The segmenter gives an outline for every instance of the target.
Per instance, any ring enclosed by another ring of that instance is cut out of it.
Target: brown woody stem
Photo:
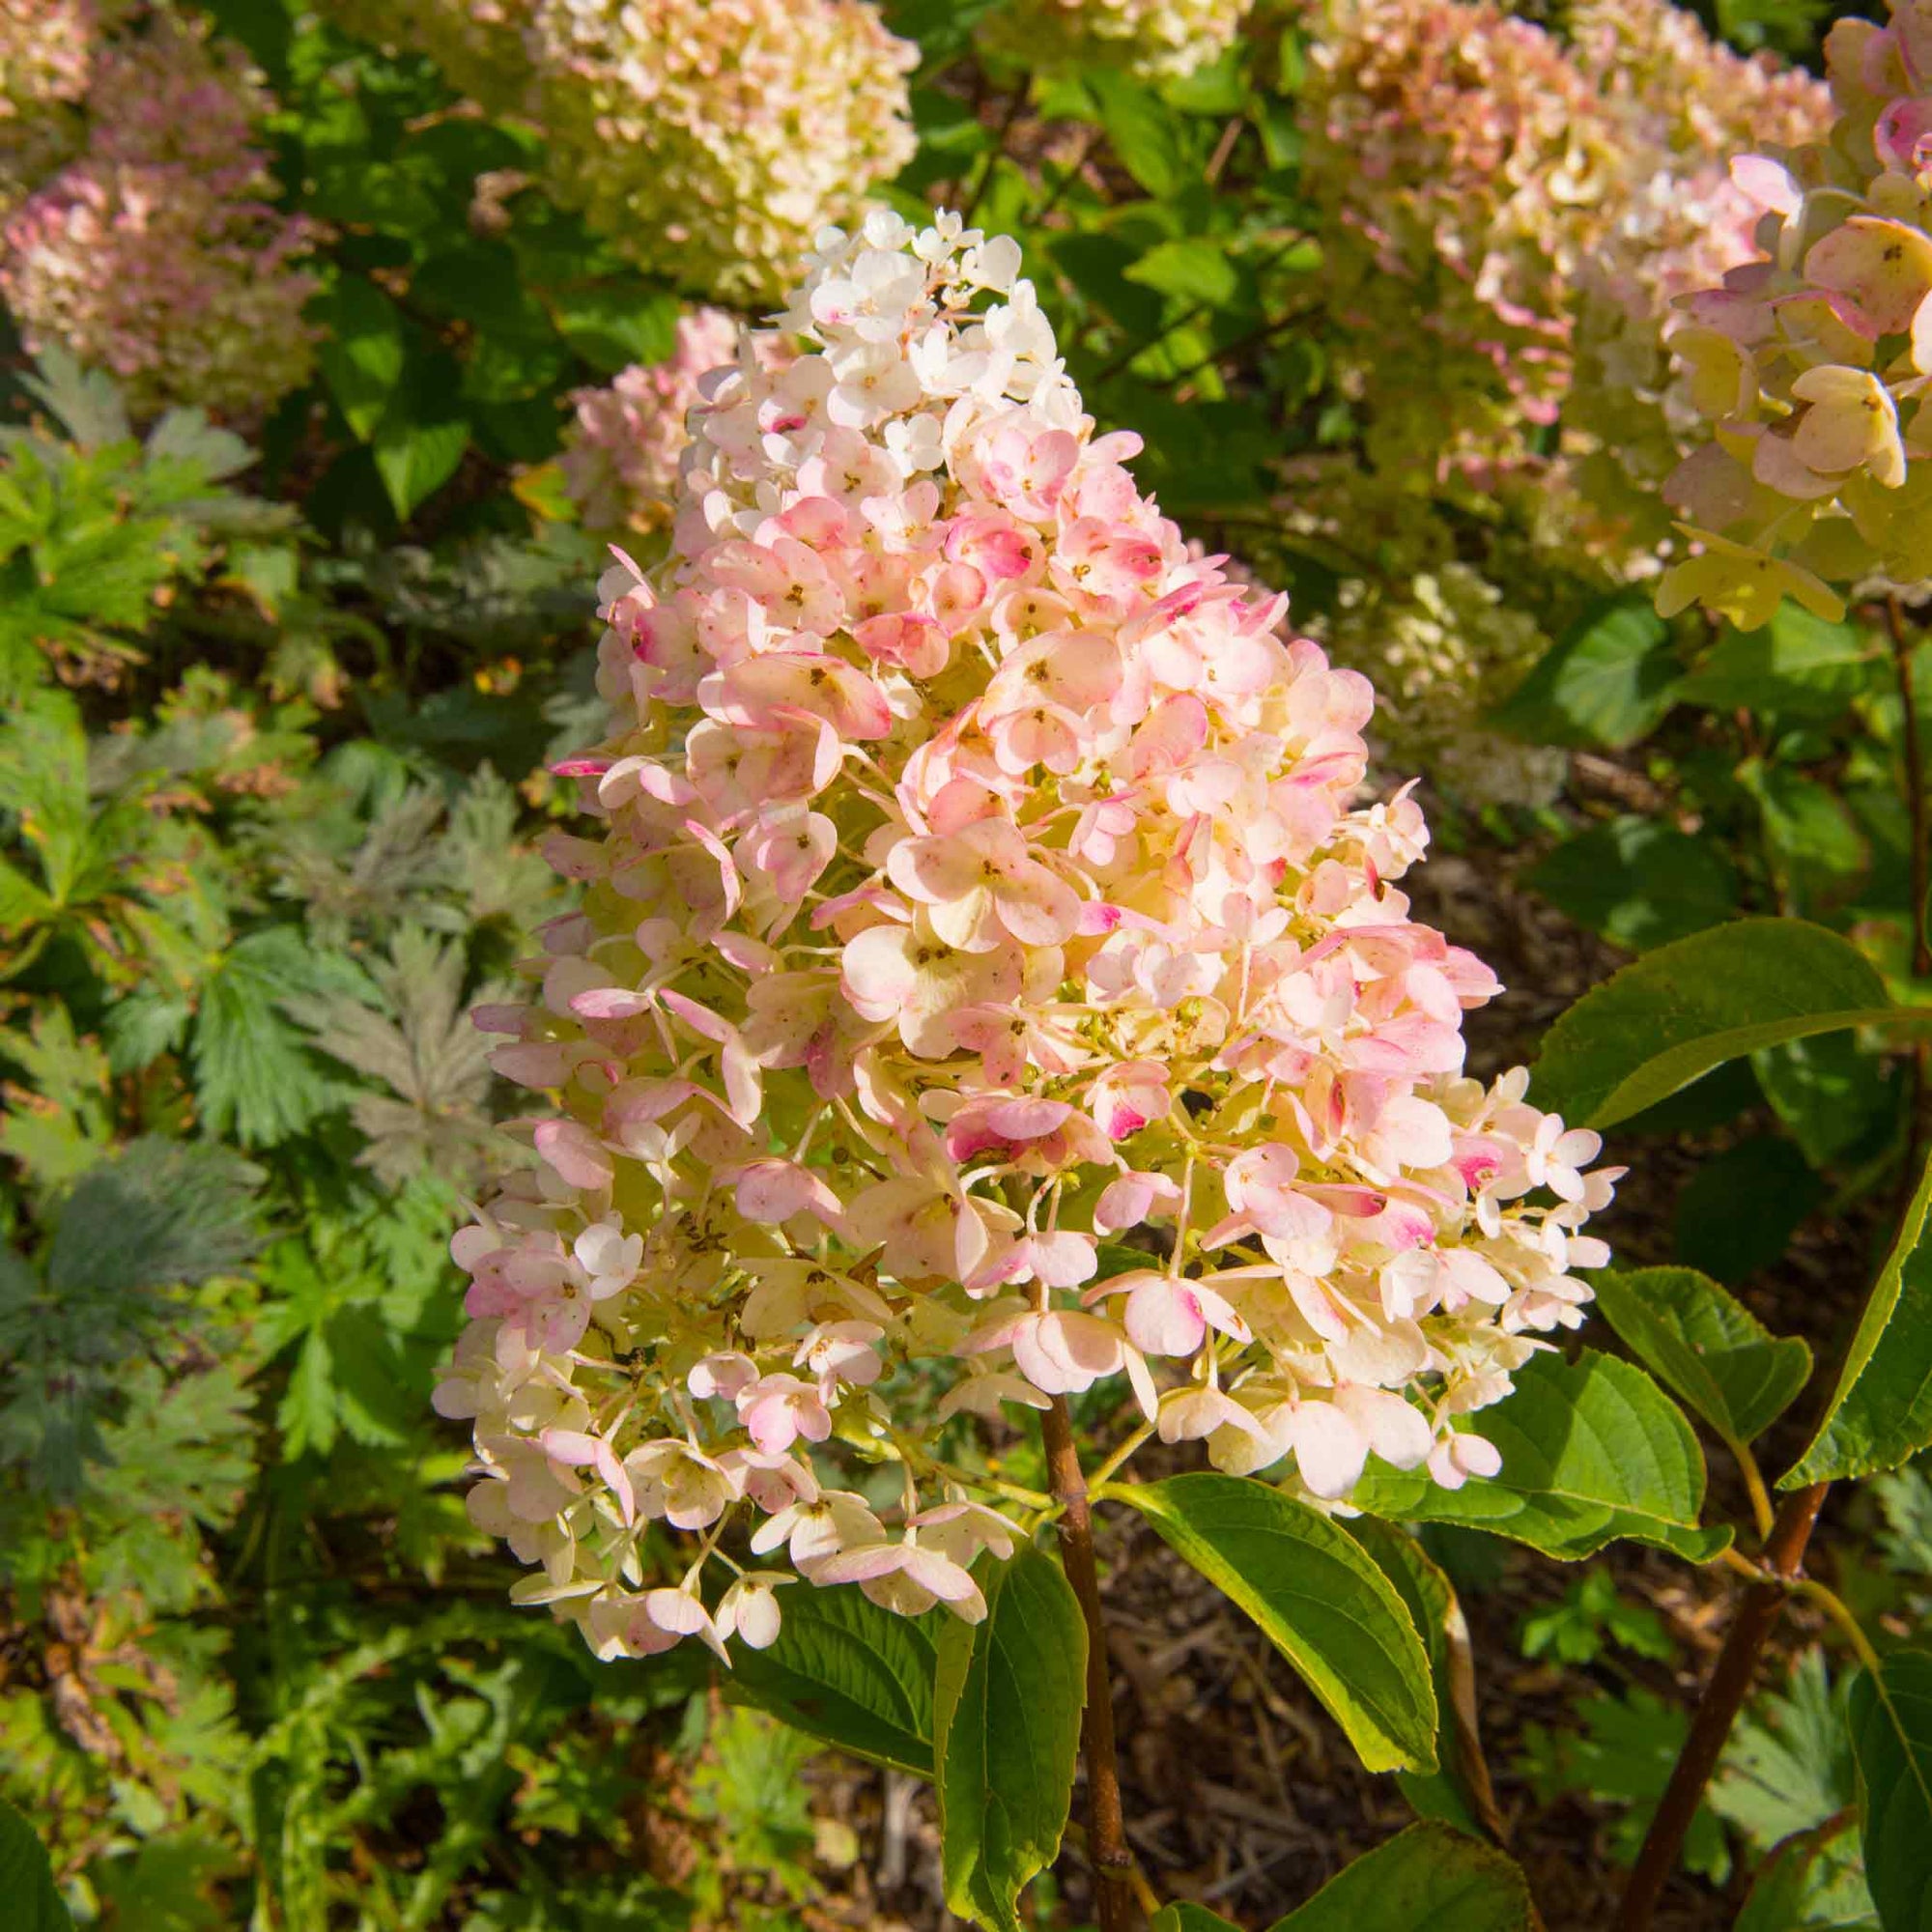
[[[1771,1577],[1746,1589],[1716,1664],[1702,1693],[1665,1792],[1654,1815],[1620,1905],[1612,1932],[1647,1932],[1662,1890],[1678,1863],[1684,1841],[1736,1718],[1749,1692],[1759,1658],[1781,1614],[1829,1485],[1820,1484],[1793,1492],[1783,1502],[1763,1552],[1762,1565]]]
[[[1065,1573],[1080,1605],[1088,1632],[1087,1685],[1082,1735],[1090,1808],[1089,1851],[1095,1881],[1095,1914],[1101,1932],[1130,1932],[1134,1921],[1133,1861],[1125,1840],[1111,1694],[1111,1681],[1088,1489],[1075,1444],[1069,1408],[1064,1396],[1055,1396],[1041,1417],[1050,1489],[1063,1511],[1057,1522]]]

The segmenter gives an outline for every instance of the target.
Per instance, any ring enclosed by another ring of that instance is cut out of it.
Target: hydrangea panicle
[[[603,581],[599,688],[615,712],[610,740],[571,765],[600,834],[554,838],[552,863],[583,885],[582,909],[547,928],[527,1006],[481,1011],[506,1076],[557,1101],[524,1124],[536,1155],[454,1239],[471,1316],[437,1405],[472,1421],[482,1472],[470,1512],[533,1569],[518,1594],[578,1623],[600,1655],[643,1654],[684,1639],[771,1641],[786,1578],[857,1586],[893,1610],[982,1613],[973,1565],[1021,1533],[943,1452],[953,1417],[1011,1415],[1113,1379],[1168,1439],[1342,1509],[1371,1452],[1454,1487],[1497,1465],[1467,1415],[1500,1399],[1545,1331],[1578,1324],[1605,1246],[1581,1229],[1611,1194],[1595,1137],[1529,1105],[1520,1070],[1487,1086],[1464,1075],[1461,1015],[1499,990],[1482,962],[1411,918],[1399,882],[1428,842],[1413,798],[1359,803],[1372,689],[1285,628],[1286,599],[1229,580],[1134,484],[1135,436],[1095,433],[1009,240],[883,213],[824,235],[781,324],[800,353],[781,364],[749,345],[700,384],[667,562],[648,576],[621,555]],[[639,1539],[657,1522],[696,1539],[681,1580],[648,1588]],[[895,1501],[859,1473],[897,1473]]]
[[[1720,284],[1682,298],[1672,343],[1688,373],[1688,387],[1713,437],[1685,460],[1665,490],[1702,550],[1665,577],[1658,607],[1668,613],[1697,602],[1749,629],[1765,623],[1785,594],[1829,617],[1843,610],[1833,584],[1867,581],[1907,586],[1932,576],[1932,7],[1924,0],[1895,0],[1888,26],[1840,19],[1826,40],[1828,71],[1838,117],[1827,138],[1791,146],[1774,121],[1758,128],[1771,150],[1736,159],[1732,179],[1758,211],[1756,258],[1728,270]]]
[[[408,0],[398,9],[365,0],[328,0],[327,10],[353,32],[415,47],[491,112],[531,121],[546,136],[548,187],[639,266],[721,300],[762,304],[781,295],[821,225],[860,213],[873,185],[895,176],[915,151],[906,82],[919,49],[886,30],[871,0]]]
[[[5,225],[0,286],[31,350],[52,340],[118,377],[131,411],[145,416],[172,404],[192,404],[231,417],[255,417],[305,379],[313,359],[313,332],[300,313],[316,283],[300,265],[318,239],[313,223],[276,209],[267,155],[253,133],[270,102],[237,48],[211,41],[208,26],[157,10],[142,33],[103,43],[92,54],[85,103],[87,128],[81,152],[18,208]]]
[[[1180,78],[1216,60],[1234,43],[1254,0],[1031,0],[1027,5],[1009,3],[982,21],[979,39],[993,50],[1024,61],[1030,69],[1046,71],[1094,66],[1118,68],[1141,79]]]

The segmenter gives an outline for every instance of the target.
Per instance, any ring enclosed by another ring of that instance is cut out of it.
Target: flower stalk
[[[1129,1932],[1133,1922],[1132,1881],[1133,1861],[1125,1840],[1103,1608],[1100,1598],[1089,1492],[1075,1443],[1069,1407],[1065,1395],[1056,1395],[1040,1416],[1051,1490],[1061,1506],[1058,1527],[1066,1576],[1080,1605],[1088,1634],[1086,1704],[1082,1722],[1082,1748],[1087,1770],[1090,1820],[1089,1852],[1094,1877],[1094,1911],[1101,1932]]]

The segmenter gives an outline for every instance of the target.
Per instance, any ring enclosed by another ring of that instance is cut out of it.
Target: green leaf
[[[1630,815],[1607,821],[1558,846],[1526,875],[1526,883],[1574,920],[1620,945],[1638,952],[1677,940],[1732,917],[1737,910],[1738,879],[1729,859],[1715,841],[1683,834],[1650,819]]]
[[[679,304],[672,295],[639,284],[584,288],[555,298],[554,312],[556,327],[571,347],[603,375],[615,375],[631,363],[655,363],[667,359],[674,352]]]
[[[1928,1163],[1894,1244],[1864,1309],[1826,1416],[1797,1465],[1778,1481],[1782,1489],[1866,1475],[1898,1466],[1932,1440],[1932,1241],[1927,1238],[1926,1219],[1932,1204],[1932,1163]]]
[[[1787,599],[1765,629],[1743,633],[1728,625],[1697,669],[1682,680],[1679,700],[1728,713],[1741,707],[1796,718],[1829,719],[1837,716],[1870,683],[1874,668],[1883,668],[1883,655],[1851,624],[1822,619]]]
[[[1680,1192],[1674,1215],[1675,1248],[1681,1262],[1729,1285],[1738,1286],[1779,1262],[1797,1229],[1824,1200],[1827,1188],[1794,1142],[1773,1135],[1752,1135],[1702,1163]]]
[[[1732,1932],[1882,1932],[1863,1875],[1862,1855],[1854,1818],[1841,1816],[1783,1841],[1758,1870]]]
[[[1739,1831],[1753,1848],[1763,1852],[1793,1834],[1823,1826],[1854,1804],[1856,1776],[1846,1714],[1845,1683],[1833,1685],[1822,1648],[1815,1645],[1801,1654],[1789,1670],[1786,1689],[1759,1695],[1732,1730],[1708,1795],[1713,1812]]]
[[[1498,728],[1532,743],[1625,748],[1648,733],[1662,719],[1676,696],[1678,667],[1668,648],[1669,633],[1645,591],[1628,591],[1596,606],[1545,655],[1490,721]]]
[[[1684,1415],[1639,1368],[1587,1350],[1573,1363],[1543,1352],[1516,1372],[1514,1393],[1480,1416],[1478,1432],[1501,1452],[1502,1468],[1495,1478],[1472,1480],[1457,1491],[1442,1490],[1423,1472],[1398,1472],[1374,1458],[1350,1501],[1369,1514],[1397,1520],[1448,1522],[1492,1531],[1568,1561],[1590,1555],[1617,1537],[1649,1543],[1699,1563],[1711,1559],[1732,1540],[1728,1527],[1698,1527],[1707,1472],[1694,1435]]]
[[[73,1919],[55,1887],[48,1856],[29,1822],[11,1804],[0,1799],[0,1898],[7,1899],[9,1932],[73,1932]]]
[[[1082,76],[1097,104],[1099,118],[1117,158],[1140,185],[1156,198],[1167,199],[1178,189],[1184,164],[1175,116],[1152,92],[1118,71],[1095,68]]]
[[[780,1636],[767,1651],[738,1646],[727,1690],[815,1738],[870,1762],[928,1778],[933,1776],[934,1687],[938,1624],[952,1613],[938,1610],[918,1618],[900,1617],[870,1603],[856,1587],[787,1590],[781,1599],[783,1614]]]
[[[365,277],[347,272],[309,304],[308,314],[325,331],[317,355],[327,385],[354,434],[364,442],[373,436],[400,384],[408,355],[404,318],[392,299]]]
[[[1833,788],[1785,765],[1749,760],[1738,769],[1739,781],[1761,808],[1767,858],[1783,902],[1802,915],[1840,905],[1856,890],[1870,864],[1870,846],[1851,810]]]
[[[1814,1169],[1845,1156],[1854,1161],[1896,1123],[1901,1085],[1881,1056],[1850,1032],[1816,1036],[1757,1050],[1750,1062],[1758,1089]]]
[[[1848,1713],[1861,1782],[1865,1876],[1884,1932],[1927,1932],[1932,1923],[1932,1652],[1900,1650],[1884,1659],[1876,1672],[1865,1671],[1853,1681]]]
[[[1538,1101],[1573,1122],[1606,1127],[1644,1110],[1722,1063],[1778,1042],[1890,1018],[1884,980],[1861,953],[1834,933],[1801,921],[1761,918],[1730,922],[1651,952],[1587,993],[1562,1015],[1547,1036],[1533,1074]]]
[[[1157,291],[1214,307],[1225,306],[1236,298],[1241,280],[1224,246],[1212,238],[1194,236],[1175,239],[1156,243],[1124,271],[1128,279]]]
[[[374,462],[399,521],[407,521],[414,510],[456,472],[469,442],[469,423],[461,416],[427,422],[398,421],[385,417],[373,437]]]
[[[1271,1932],[1530,1932],[1536,1922],[1527,1883],[1513,1860],[1442,1823],[1426,1820],[1352,1862],[1309,1902],[1277,1922]]]
[[[1502,1836],[1502,1825],[1480,1738],[1472,1650],[1467,1626],[1449,1577],[1423,1550],[1416,1537],[1396,1525],[1365,1517],[1348,1521],[1347,1528],[1395,1588],[1422,1638],[1428,1658],[1438,1719],[1435,1773],[1403,1772],[1396,1775],[1404,1794],[1421,1816],[1443,1819],[1475,1836]]]
[[[305,1051],[302,1037],[281,1012],[281,1001],[291,994],[323,990],[356,977],[345,962],[313,952],[299,931],[279,925],[249,934],[232,948],[203,986],[192,1045],[203,1128],[212,1138],[236,1139],[247,1148],[270,1147],[304,1129],[335,1101],[335,1088]]]
[[[1773,1336],[1747,1308],[1713,1280],[1690,1268],[1659,1267],[1627,1272],[1604,1271],[1594,1278],[1598,1309],[1640,1361],[1732,1445],[1748,1444],[1783,1412],[1809,1378],[1812,1354],[1804,1340]]]
[[[155,1134],[133,1141],[120,1154],[83,1174],[63,1204],[45,1264],[48,1286],[56,1294],[131,1294],[156,1288],[193,1284],[238,1269],[261,1245],[262,1224],[255,1197],[268,1179],[264,1172],[226,1149],[173,1141]]]
[[[1015,1905],[1022,1888],[1056,1857],[1068,1816],[1084,1699],[1087,1632],[1078,1602],[1056,1561],[1027,1546],[985,1577],[986,1616],[975,1627],[950,1617],[938,1645],[934,1751],[946,1905],[993,1932],[1023,1932]]]
[[[1181,1901],[1165,1905],[1153,1916],[1150,1932],[1240,1932],[1240,1928],[1204,1907],[1190,1902]]]
[[[1118,1486],[1107,1493],[1142,1513],[1165,1541],[1254,1620],[1343,1728],[1368,1770],[1435,1770],[1436,1709],[1426,1649],[1400,1593],[1356,1541],[1321,1512],[1257,1480],[1197,1471],[1153,1484]]]

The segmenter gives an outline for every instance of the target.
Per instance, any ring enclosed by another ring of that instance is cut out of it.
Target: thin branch
[[[1932,977],[1932,947],[1926,932],[1926,901],[1932,883],[1932,865],[1928,865],[1928,811],[1923,752],[1915,697],[1912,665],[1912,643],[1900,600],[1895,595],[1888,598],[1885,606],[1904,720],[1903,747],[1906,768],[1907,800],[1911,831],[1910,878],[1914,977]]]
[[[1691,1725],[1664,1793],[1652,1819],[1614,1920],[1613,1932],[1647,1932],[1665,1883],[1677,1867],[1685,1840],[1736,1718],[1749,1692],[1760,1657],[1783,1611],[1829,1485],[1819,1484],[1794,1492],[1785,1499],[1762,1556],[1766,1577],[1746,1589],[1719,1655],[1693,1714]]]
[[[1065,1573],[1079,1602],[1088,1632],[1087,1693],[1082,1731],[1090,1807],[1089,1855],[1095,1881],[1095,1910],[1100,1932],[1131,1932],[1134,1914],[1134,1861],[1126,1844],[1114,1724],[1107,1641],[1099,1592],[1089,1493],[1074,1439],[1069,1408],[1064,1396],[1055,1396],[1040,1419],[1051,1489],[1063,1507],[1058,1525]]]
[[[961,224],[969,227],[989,186],[998,162],[1004,156],[1008,139],[1026,102],[1029,91],[1029,80],[1022,75],[1007,104],[996,131],[994,141],[984,156],[974,185],[960,211]]]

